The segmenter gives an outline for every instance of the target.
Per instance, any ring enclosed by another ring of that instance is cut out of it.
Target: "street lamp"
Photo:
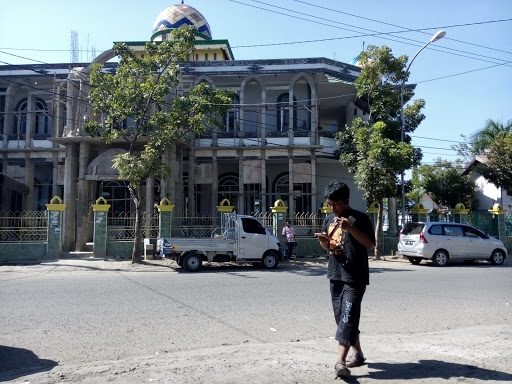
[[[412,64],[421,51],[426,48],[429,44],[433,43],[443,38],[446,34],[445,30],[440,30],[433,35],[428,42],[419,49],[414,56],[405,70],[405,74],[407,74]],[[404,174],[404,170],[402,170],[401,175],[401,227],[404,228],[405,222],[405,193]],[[404,101],[403,99],[406,77],[405,75],[401,85],[400,101],[401,99],[401,141],[403,144],[404,140]]]

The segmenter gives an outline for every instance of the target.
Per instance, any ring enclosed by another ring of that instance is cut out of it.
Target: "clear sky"
[[[455,152],[449,148],[461,140],[460,134],[472,134],[482,127],[488,118],[505,122],[512,119],[512,0],[431,0],[427,1],[383,0],[350,1],[312,0],[305,1],[287,0],[184,0],[203,14],[209,22],[214,39],[228,39],[236,59],[252,59],[325,57],[348,63],[366,46],[371,44],[391,46],[394,56],[405,54],[411,59],[436,31],[445,29],[446,38],[430,45],[418,55],[411,67],[410,83],[417,83],[416,98],[426,99],[425,120],[413,135],[413,143],[424,151],[424,164],[431,164],[436,157],[455,161]],[[157,0],[143,2],[139,0],[90,0],[86,2],[55,0],[44,1],[26,0],[22,1],[0,0],[0,64],[66,63],[70,61],[71,31],[77,30],[81,61],[90,61],[93,47],[97,55],[111,47],[114,41],[144,41],[150,39],[154,22],[160,11],[181,1]]]

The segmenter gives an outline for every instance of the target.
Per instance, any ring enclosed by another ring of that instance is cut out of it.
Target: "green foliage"
[[[485,178],[497,186],[501,187],[506,190],[509,195],[512,194],[512,132],[500,134],[490,145],[489,149],[486,153],[487,160],[486,164],[480,166],[479,171]]]
[[[463,163],[459,160],[452,162],[438,158],[433,165],[423,165],[413,169],[412,182],[412,189],[407,195],[408,199],[418,202],[421,197],[424,193],[428,193],[437,204],[448,207],[454,208],[457,203],[462,203],[467,207],[471,207],[473,197],[475,190],[475,185],[470,176],[471,175],[461,175],[460,172]]]
[[[410,145],[411,139],[409,133],[413,132],[425,117],[421,112],[425,105],[424,100],[420,99],[414,101],[404,108],[404,139],[401,143],[401,103],[400,94],[402,82],[407,79],[408,75],[405,71],[407,63],[407,56],[395,57],[389,47],[379,47],[370,45],[367,50],[361,53],[360,61],[363,68],[360,75],[355,84],[358,97],[367,101],[370,113],[370,120],[368,124],[359,118],[353,120],[351,126],[337,134],[338,143],[340,147],[340,161],[349,167],[354,176],[359,188],[363,190],[368,199],[381,199],[385,197],[396,195],[398,182],[397,177],[401,172],[420,162],[422,157],[421,151]],[[412,93],[405,87],[404,100],[408,100]]]
[[[506,135],[512,132],[512,120],[510,120],[505,123],[489,119],[481,129],[469,136],[461,135],[463,142],[453,146],[452,149],[457,150],[458,155],[462,157],[467,161],[472,160],[476,155],[484,153],[488,149],[496,139],[502,139]]]
[[[146,51],[142,57],[125,44],[119,43],[114,45],[113,52],[121,58],[115,74],[103,71],[100,64],[93,65],[90,75],[91,91],[88,97],[98,120],[85,123],[85,131],[93,137],[100,136],[104,143],[112,144],[121,139],[129,144],[127,154],[117,155],[112,165],[119,173],[121,179],[128,180],[133,188],[137,189],[141,181],[149,177],[164,177],[168,171],[161,159],[163,154],[177,141],[186,141],[190,133],[204,133],[206,129],[223,126],[221,116],[225,115],[234,96],[233,92],[217,90],[203,84],[198,85],[183,97],[174,97],[170,94],[172,87],[177,85],[179,80],[179,62],[184,61],[193,48],[196,28],[189,27],[172,30],[172,39],[159,43],[146,43]]]
[[[372,125],[358,117],[347,130],[341,133],[338,137],[350,136],[355,150],[342,152],[340,156],[340,161],[347,166],[352,173],[359,188],[363,190],[366,200],[380,200],[385,197],[394,195],[396,191],[397,177],[401,170],[412,166],[413,158],[413,147],[406,143],[397,142],[386,137],[387,128],[384,122],[378,122]]]

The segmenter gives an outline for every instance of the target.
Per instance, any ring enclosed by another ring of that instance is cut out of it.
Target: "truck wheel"
[[[186,270],[190,272],[195,272],[199,271],[202,265],[202,259],[200,255],[196,254],[188,254],[183,260],[183,264]]]
[[[269,269],[276,269],[279,263],[278,259],[279,255],[275,252],[272,251],[267,253],[263,256],[262,263],[264,268]]]

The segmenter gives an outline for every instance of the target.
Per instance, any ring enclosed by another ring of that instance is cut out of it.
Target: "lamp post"
[[[433,43],[443,38],[446,34],[445,30],[440,30],[433,35],[428,42],[421,47],[416,53],[405,70],[405,74],[407,74],[412,64],[421,51],[426,48],[429,44]],[[401,228],[404,228],[405,222],[405,193],[404,174],[404,170],[402,170],[401,175]],[[404,143],[404,99],[403,101],[406,77],[404,76],[401,86],[400,98],[401,102],[401,142]]]

